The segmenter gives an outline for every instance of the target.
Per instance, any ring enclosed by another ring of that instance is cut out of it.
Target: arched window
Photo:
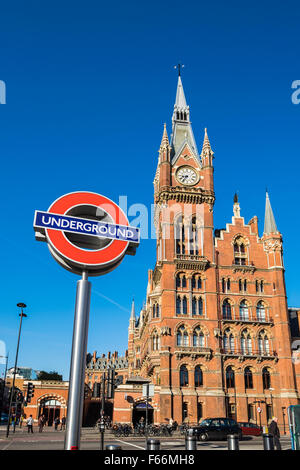
[[[263,389],[270,389],[271,387],[271,380],[270,373],[268,369],[269,368],[264,368],[262,371]]]
[[[222,306],[222,313],[223,319],[227,319],[228,320],[232,319],[231,310],[231,305],[228,299],[225,299]]]
[[[259,301],[257,305],[256,310],[257,319],[260,321],[264,321],[266,320],[265,309],[264,303],[261,301]]]
[[[193,217],[192,221],[189,227],[189,253],[192,255],[197,255],[199,254],[198,245],[198,231],[196,223],[196,217]]]
[[[179,315],[181,314],[181,300],[180,296],[177,296],[176,299],[176,314]]]
[[[201,297],[198,300],[198,315],[203,315],[203,301]]]
[[[201,367],[198,364],[195,368],[194,379],[195,377],[195,387],[198,387],[203,386],[203,375]]]
[[[223,338],[223,345],[225,352],[234,352],[235,348],[234,341],[234,337],[232,333],[228,328],[227,330],[225,330]]]
[[[180,368],[180,386],[188,386],[189,382],[188,377],[188,371],[186,366],[184,365],[183,364]]]
[[[226,387],[229,388],[234,388],[235,386],[235,375],[233,370],[231,366],[230,366],[226,368]]]
[[[246,367],[244,371],[244,375],[245,389],[253,389],[253,377],[251,369],[248,367]]]
[[[195,289],[200,290],[202,287],[202,280],[200,276],[193,275],[192,278],[192,289]]]
[[[153,333],[152,340],[152,350],[155,351],[159,350],[160,348],[160,339],[158,334],[156,331]]]
[[[195,297],[193,297],[192,300],[192,315],[196,315],[197,313],[197,301]]]
[[[175,227],[175,232],[176,250],[176,254],[185,254],[185,235],[184,220],[182,216],[177,219]]]
[[[258,345],[259,353],[262,355],[269,355],[270,353],[270,349],[269,340],[267,335],[265,331],[261,331],[259,334],[258,339]]]
[[[234,246],[234,264],[237,265],[246,265],[246,261],[247,257],[246,253],[245,244],[242,237],[238,237],[235,241]]]
[[[241,301],[239,310],[240,314],[240,319],[245,321],[249,320],[249,314],[247,302],[244,300],[242,301]]]
[[[252,341],[250,333],[246,330],[244,330],[241,335],[241,350],[243,354],[247,355],[251,355],[252,353]]]
[[[182,280],[182,288],[185,288],[186,286],[186,279],[185,275],[183,275]]]
[[[176,288],[181,287],[181,280],[179,275],[177,273],[176,278]]]
[[[187,314],[187,299],[185,295],[183,298],[183,303],[182,301],[183,305],[183,312],[181,313],[186,314]]]
[[[203,333],[200,327],[196,327],[193,334],[193,346],[198,347],[205,347],[205,338]]]
[[[183,325],[181,325],[178,330],[177,333],[177,345],[180,346],[189,346],[189,340],[188,333]]]

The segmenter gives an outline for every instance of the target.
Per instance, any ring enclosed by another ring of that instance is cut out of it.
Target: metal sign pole
[[[70,373],[69,390],[67,416],[67,424],[65,440],[65,450],[78,450],[80,446],[80,435],[82,420],[84,389],[84,385],[86,358],[88,330],[91,289],[91,284],[88,280],[87,272],[82,272],[82,279],[77,282],[77,286],[74,323],[73,333],[72,350]]]

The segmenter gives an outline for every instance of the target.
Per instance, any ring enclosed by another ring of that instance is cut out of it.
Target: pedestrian
[[[41,415],[39,418],[38,422],[39,430],[40,434],[43,430],[43,429],[45,422],[44,415]]]
[[[61,430],[65,430],[66,420],[65,416],[63,416],[61,422]]]
[[[58,429],[58,425],[60,424],[60,420],[59,417],[56,417],[54,421],[55,427],[56,432]]]
[[[27,420],[26,422],[28,430],[28,433],[31,433],[29,432],[33,433],[33,419],[31,414],[30,416]]]
[[[24,417],[22,414],[20,417],[19,427],[22,428],[23,423],[24,419]]]
[[[271,423],[269,427],[269,434],[274,437],[273,438],[274,446],[276,450],[281,450],[280,437],[280,433],[279,428],[277,422],[278,422],[278,418],[277,417],[273,417]]]

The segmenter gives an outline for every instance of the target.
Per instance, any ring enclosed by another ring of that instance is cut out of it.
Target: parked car
[[[211,418],[203,420],[199,425],[192,428],[193,429],[193,433],[197,438],[197,439],[202,441],[213,440],[218,440],[227,439],[228,434],[234,434],[239,436],[239,439],[242,439],[243,434],[241,429],[235,420],[228,418]]]
[[[243,436],[244,435],[261,436],[262,432],[261,428],[257,424],[245,422],[239,422],[238,424],[242,431]]]
[[[5,413],[1,413],[1,423],[7,423],[8,421],[8,414]]]

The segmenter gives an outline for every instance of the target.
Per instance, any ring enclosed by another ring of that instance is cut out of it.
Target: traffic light
[[[28,382],[27,389],[27,400],[26,398],[27,403],[30,403],[31,401],[31,399],[34,395],[34,391],[35,387],[32,382]]]
[[[17,391],[16,400],[17,402],[22,403],[24,398],[23,394],[20,390],[18,393]]]
[[[116,376],[118,375],[115,371],[115,369],[108,369],[107,388],[107,398],[111,398],[110,399],[114,398],[114,390],[116,387]]]

